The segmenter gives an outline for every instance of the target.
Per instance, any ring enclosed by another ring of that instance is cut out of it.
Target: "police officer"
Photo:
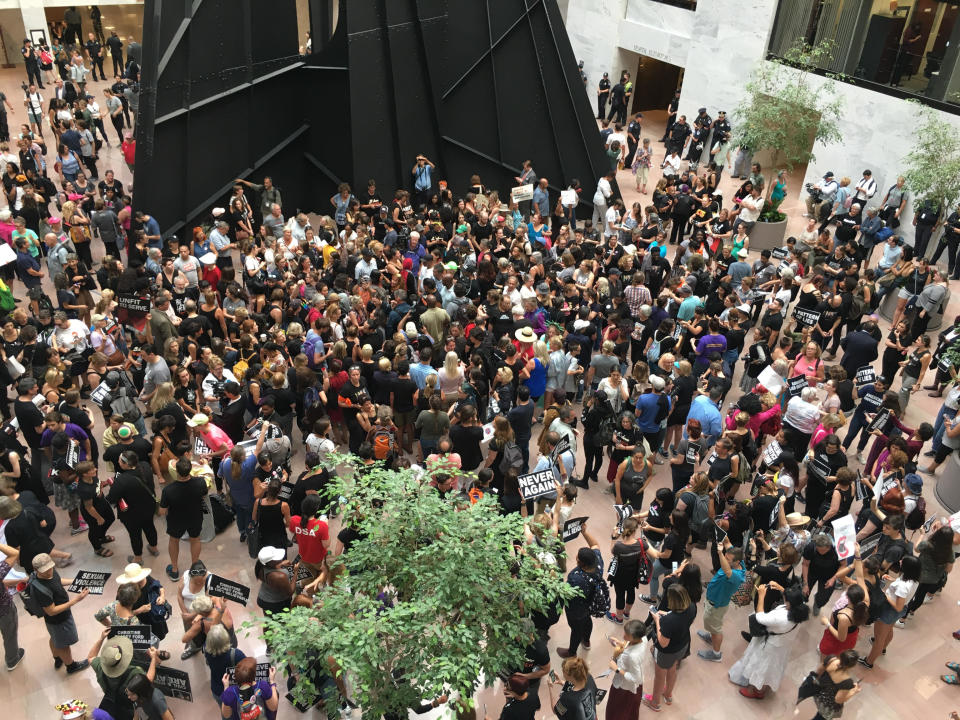
[[[609,100],[611,85],[609,80],[608,73],[605,72],[599,83],[597,94],[597,119],[601,120],[605,119],[605,114],[606,106]]]

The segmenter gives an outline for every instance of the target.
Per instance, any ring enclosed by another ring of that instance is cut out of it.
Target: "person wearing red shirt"
[[[308,494],[304,499],[301,505],[301,514],[291,517],[289,529],[296,539],[302,564],[309,567],[315,577],[326,571],[325,558],[328,550],[329,540],[329,528],[326,520],[316,517],[322,502],[318,494]]]

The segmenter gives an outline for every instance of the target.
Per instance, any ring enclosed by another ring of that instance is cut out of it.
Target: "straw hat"
[[[121,585],[139,583],[151,574],[151,569],[142,567],[140,564],[134,562],[127,565],[122,573],[116,579],[117,583]]]
[[[807,515],[797,512],[786,514],[785,519],[789,527],[800,527],[805,526],[810,523],[811,518]]]
[[[107,640],[101,649],[99,655],[101,670],[106,677],[111,678],[121,677],[130,665],[133,658],[133,645],[129,638],[118,636]]]
[[[531,343],[536,341],[537,337],[534,331],[529,327],[524,327],[519,329],[515,333],[515,337],[521,342]]]

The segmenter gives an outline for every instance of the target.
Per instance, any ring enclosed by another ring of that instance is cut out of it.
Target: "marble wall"
[[[689,11],[648,0],[567,0],[567,28],[576,55],[584,61],[589,80],[586,87],[592,96],[604,70],[614,76],[623,66],[623,51],[647,54],[685,68],[679,112],[693,116],[699,106],[707,106],[712,116],[724,109],[735,123],[737,105],[743,96],[750,73],[757,64],[764,61],[778,0],[701,0],[696,11]],[[816,158],[807,168],[806,182],[817,181],[828,169],[838,176],[849,175],[855,183],[864,168],[870,168],[880,188],[874,201],[878,203],[901,169],[903,158],[911,148],[918,110],[915,104],[852,85],[818,77],[813,82],[834,85],[846,102],[842,142],[813,148]],[[960,130],[960,117],[942,112],[940,116]],[[908,242],[913,241],[909,215],[901,230]],[[798,196],[805,193],[802,187],[791,188]],[[641,97],[643,88],[635,90]]]

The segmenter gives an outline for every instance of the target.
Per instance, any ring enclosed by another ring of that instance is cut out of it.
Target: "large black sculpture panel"
[[[476,172],[488,187],[510,188],[523,160],[531,159],[539,176],[548,178],[555,192],[577,177],[584,185],[588,202],[596,180],[608,167],[586,92],[555,0],[339,0],[310,0],[313,54],[298,56],[296,0],[145,0],[144,53],[134,204],[158,218],[167,236],[207,218],[211,207],[224,201],[236,176],[257,181],[269,174],[283,193],[285,215],[300,210],[330,212],[329,198],[342,180],[361,190],[368,178],[376,178],[382,191],[410,185],[415,155],[424,153],[434,161],[455,192],[463,192]]]

